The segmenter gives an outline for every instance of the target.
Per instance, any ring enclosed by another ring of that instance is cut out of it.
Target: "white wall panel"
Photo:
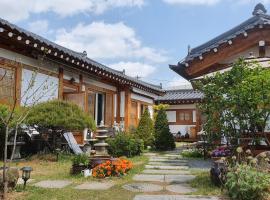
[[[176,111],[166,111],[168,122],[176,122]]]

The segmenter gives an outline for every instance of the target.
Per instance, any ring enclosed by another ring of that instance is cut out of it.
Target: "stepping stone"
[[[155,165],[160,166],[158,165],[169,166],[186,166],[189,164],[186,162],[149,162],[148,165]]]
[[[152,184],[146,183],[130,183],[132,184],[127,184],[121,187],[123,188],[130,191],[135,192],[154,192],[163,190],[163,187],[159,185]]]
[[[142,155],[149,156],[156,156],[158,154],[154,153],[145,153]]]
[[[44,180],[46,181],[41,181],[33,185],[35,186],[43,188],[51,188],[58,189],[63,188],[71,184],[72,183],[71,181],[61,180]]]
[[[82,190],[106,190],[112,187],[113,185],[114,187],[114,183],[112,182],[87,182],[89,183],[84,183],[75,187],[75,189]]]
[[[187,160],[181,159],[172,159],[158,158],[150,158],[149,161],[152,162],[189,162]]]
[[[145,174],[177,174],[175,175],[180,174],[180,175],[183,174],[190,174],[190,172],[186,170],[158,170],[152,169],[154,170],[148,169],[147,169],[142,172]]]
[[[196,192],[197,190],[193,188],[186,184],[175,184],[167,186],[166,185],[166,190],[171,191],[169,192],[179,193],[183,194],[188,193]]]
[[[192,175],[165,175],[165,182],[170,183],[186,183],[194,179],[196,177]]]
[[[17,184],[20,185],[24,184],[24,180],[21,178],[19,178]],[[32,179],[29,179],[27,182],[27,184],[32,182],[36,180]]]
[[[219,200],[219,198],[218,197],[204,196],[199,196],[183,195],[136,195],[134,199],[135,200]]]
[[[148,169],[159,169],[174,170],[186,170],[190,168],[187,166],[174,166],[160,165],[159,166],[155,165],[146,165],[145,168]]]
[[[160,182],[164,182],[165,180],[165,179],[164,175],[156,175],[142,174],[138,174],[134,176],[133,179],[133,180],[138,181],[147,181]]]

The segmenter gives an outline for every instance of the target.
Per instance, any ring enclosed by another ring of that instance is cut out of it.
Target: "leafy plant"
[[[135,132],[135,138],[140,139],[142,139],[144,142],[145,147],[154,145],[153,144],[154,136],[154,127],[153,122],[150,116],[148,109],[146,109],[143,114],[140,120],[137,130]]]
[[[238,138],[247,136],[250,137],[255,137],[257,133],[262,132],[266,138],[264,131],[270,115],[270,72],[268,69],[264,68],[255,62],[248,62],[243,59],[240,59],[232,65],[232,69],[223,73],[217,73],[211,77],[206,77],[197,83],[197,87],[204,93],[204,101],[199,107],[206,117],[204,128],[207,134],[207,137],[210,143],[214,140],[220,139],[224,135],[230,144],[238,145]]]
[[[227,181],[225,185],[228,191],[229,196],[234,200],[260,200],[265,199],[266,196],[269,195],[270,180],[270,176],[269,174],[258,171],[256,169],[249,165],[242,164],[237,166],[234,171],[230,171],[227,175]]]
[[[141,154],[144,148],[144,146],[143,141],[139,139],[135,139],[129,134],[124,132],[120,132],[114,137],[116,138],[111,138],[107,139],[107,143],[109,144],[108,150],[110,155],[117,157],[123,156],[130,157],[136,156]]]
[[[175,148],[175,142],[173,136],[170,132],[169,125],[165,109],[160,109],[158,112],[155,123],[155,128],[154,133],[155,139],[154,144],[156,149],[159,150],[171,150]]]
[[[50,101],[43,103],[38,104],[33,107],[30,112],[26,120],[26,122],[32,125],[36,124],[42,127],[53,128],[62,128],[68,130],[83,130],[84,128],[88,128],[92,130],[96,129],[94,120],[78,106],[72,103],[64,101],[54,100],[55,101]]]
[[[203,156],[203,155],[202,151],[201,151],[197,149],[186,149],[188,150],[183,150],[181,153],[181,155],[185,158],[202,158]]]
[[[82,165],[87,166],[89,163],[89,157],[85,154],[77,154],[79,155],[75,155],[72,159],[73,166],[74,165]]]

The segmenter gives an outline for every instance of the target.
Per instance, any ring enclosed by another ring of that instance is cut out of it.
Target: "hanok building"
[[[40,85],[45,82],[50,82],[55,88],[50,94],[41,98],[40,101],[46,101],[52,99],[60,99],[73,102],[80,106],[83,110],[93,116],[97,124],[103,123],[108,126],[113,126],[114,122],[120,124],[126,129],[131,126],[137,126],[141,114],[147,106],[152,113],[152,106],[156,97],[165,93],[160,86],[155,86],[128,76],[122,72],[114,70],[88,58],[86,52],[79,53],[59,45],[31,32],[23,29],[2,19],[0,19],[0,103],[6,103],[10,100],[17,98],[22,106],[26,101],[24,94],[28,84],[34,72],[37,72],[35,84],[31,90],[39,89]],[[31,102],[26,103],[31,105]]]
[[[265,8],[262,4],[257,4],[253,12],[253,16],[244,22],[232,29],[201,45],[191,50],[184,60],[175,65],[170,65],[171,69],[186,79],[189,80],[195,79],[218,71],[227,70],[231,65],[234,62],[240,57],[249,60],[256,60],[265,65],[269,65],[270,51],[270,15],[267,15],[267,12]]]
[[[156,104],[166,104],[169,106],[166,110],[167,116],[169,123],[169,127],[172,134],[176,137],[178,141],[187,141],[191,142],[193,141],[197,141],[198,137],[197,134],[201,129],[201,116],[200,112],[198,108],[198,103],[202,102],[203,94],[197,90],[189,89],[173,89],[171,90],[166,90],[166,94],[163,96],[159,96],[156,100]]]

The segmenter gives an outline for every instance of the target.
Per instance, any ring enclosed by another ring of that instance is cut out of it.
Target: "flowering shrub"
[[[212,151],[211,156],[214,157],[226,157],[231,155],[231,153],[230,149],[227,148],[229,147],[224,146],[222,147],[220,147]]]
[[[97,166],[93,169],[93,177],[100,178],[102,178],[114,176],[121,176],[126,175],[129,170],[132,169],[132,163],[129,161],[125,159],[118,159],[114,161],[107,161]]]

